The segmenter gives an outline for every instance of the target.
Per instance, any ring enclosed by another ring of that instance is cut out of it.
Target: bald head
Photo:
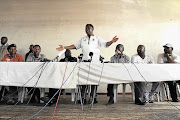
[[[139,56],[142,56],[143,55],[144,57],[145,53],[145,46],[143,45],[139,45],[137,48],[137,52]]]

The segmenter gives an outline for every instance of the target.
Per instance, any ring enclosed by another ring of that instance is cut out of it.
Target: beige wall
[[[70,45],[78,41],[81,37],[85,36],[85,25],[89,23],[93,24],[95,28],[94,33],[108,41],[112,39],[116,34],[119,38],[119,41],[108,48],[101,48],[101,55],[104,56],[107,62],[114,53],[114,49],[117,44],[120,43],[124,44],[125,48],[125,53],[130,56],[136,54],[136,49],[139,44],[144,44],[146,47],[146,53],[152,55],[156,59],[158,54],[163,51],[162,45],[168,42],[174,44],[174,51],[180,55],[180,7],[180,0],[89,0],[91,1],[83,0],[10,0],[0,0],[0,36],[7,36],[9,39],[9,43],[16,43],[18,48],[18,52],[23,55],[27,52],[30,44],[38,44],[42,46],[42,51],[49,59],[53,59],[58,53],[55,49],[59,44]],[[81,52],[81,50],[72,50],[73,56],[78,56]],[[107,88],[103,88],[99,91],[102,91]]]

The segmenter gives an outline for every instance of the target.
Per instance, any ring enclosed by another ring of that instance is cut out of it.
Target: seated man
[[[7,49],[7,47],[10,45],[7,43],[8,39],[7,37],[2,37],[1,40],[0,53],[0,61],[3,59],[4,55],[8,54],[9,53]],[[4,88],[6,90],[4,86],[2,86],[0,92],[0,100],[1,100]]]
[[[164,48],[164,53],[158,55],[158,58],[157,63],[161,64],[166,63],[179,63],[180,61],[180,57],[177,55],[173,53],[173,48],[172,44],[168,44],[170,43],[167,44],[163,46]],[[168,84],[172,100],[172,102],[177,102],[179,101],[177,97],[176,86],[176,85],[175,81],[169,81],[167,82]]]
[[[2,60],[2,61],[13,62],[24,62],[24,60],[22,56],[22,55],[15,53],[17,52],[16,47],[16,45],[14,44],[12,44],[8,46],[7,49],[9,53],[10,54],[6,54]],[[11,86],[10,85],[9,90],[8,95],[9,93],[7,104],[15,104],[15,92],[13,95],[13,91],[14,93],[17,89],[17,87]]]
[[[77,58],[76,57],[72,57],[71,55],[71,51],[68,49],[66,49],[65,56],[66,57],[62,59],[58,62],[77,62]]]
[[[31,44],[29,47],[29,51],[30,52],[26,53],[25,58],[25,62],[26,60],[29,55],[30,54],[34,52],[33,49],[34,49],[34,45]]]
[[[159,83],[155,82],[152,83],[152,88],[150,94],[149,93],[147,90],[146,83],[144,82],[134,82],[135,94],[135,104],[139,105],[143,105],[147,102],[149,102],[149,98],[152,99],[154,94],[157,90],[159,85]],[[152,57],[148,55],[145,55],[145,46],[143,45],[139,45],[137,49],[137,53],[139,54],[137,54],[133,56],[132,55],[131,61],[132,63],[141,64],[150,64],[154,63],[154,61]],[[150,102],[152,102],[151,100]]]
[[[26,62],[43,62],[47,60],[48,59],[46,59],[44,54],[40,54],[41,50],[41,47],[38,45],[34,45],[34,47],[33,51],[34,49],[33,53],[30,53],[27,58]],[[38,102],[40,102],[40,92],[39,88],[35,88],[35,90],[31,90],[32,88],[31,87],[27,89],[30,91],[30,90],[32,91],[28,94],[32,94],[34,91],[34,94],[33,94],[30,102],[35,103],[33,102],[37,102],[36,101],[35,97],[37,96]]]
[[[8,39],[7,37],[2,37],[1,40],[0,53],[0,61],[3,59],[4,55],[8,54],[9,53],[7,49],[7,47],[10,45],[7,43]]]
[[[111,57],[110,62],[113,63],[129,63],[130,61],[130,59],[127,55],[123,54],[124,48],[125,47],[121,44],[119,44],[116,46],[115,55]],[[107,104],[105,105],[109,105],[114,104],[114,95],[113,88],[114,84],[108,84],[107,90],[108,92],[107,91],[107,96],[111,97],[110,98]]]

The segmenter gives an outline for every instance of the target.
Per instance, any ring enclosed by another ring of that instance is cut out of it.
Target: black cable
[[[95,92],[97,88],[97,86],[99,86],[101,78],[102,78],[103,69],[104,67],[104,63],[101,64],[103,64],[100,77],[98,83],[98,84],[99,85],[95,86],[93,95],[92,102],[88,107],[85,118],[83,119],[86,120],[86,118],[88,114],[89,110],[92,106],[94,102],[94,97],[96,94],[96,92]]]
[[[91,62],[89,62],[89,67],[87,79],[87,83],[86,83],[85,88],[84,94],[85,96],[84,97],[86,98],[86,95],[87,93],[86,94],[87,90],[86,92],[88,85],[86,84],[88,83],[89,79],[89,74],[90,70],[91,66],[90,68]],[[80,97],[81,106],[83,107],[84,101],[82,101],[82,96],[81,91],[83,90],[80,90],[81,99]],[[80,114],[80,113],[79,111],[78,120],[81,115]],[[79,78],[78,81],[79,83]],[[83,87],[82,85],[81,87]],[[79,77],[79,76],[78,75],[78,77]]]
[[[73,107],[73,110],[72,110],[72,120],[73,120],[73,113],[74,113],[74,110],[76,108],[76,105],[77,105],[77,98],[76,98],[76,93],[75,93],[75,102]],[[80,64],[79,64],[79,70],[78,70],[78,92],[77,92],[78,94],[81,94],[80,92],[82,91],[80,91],[80,87],[79,87],[79,72],[81,68],[80,68]],[[79,61],[79,63],[82,61]],[[82,96],[80,95],[80,96]],[[78,119],[80,119],[78,118]],[[79,117],[79,116],[78,116]]]

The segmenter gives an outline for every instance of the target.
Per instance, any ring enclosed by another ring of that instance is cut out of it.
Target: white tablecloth
[[[140,82],[150,82],[165,81],[169,81],[180,80],[180,64],[130,64],[110,63],[105,63],[103,67],[103,64],[93,64],[81,63],[79,66],[78,74],[78,78],[77,80],[78,84],[96,84],[101,83],[99,84],[106,83],[117,84],[121,83]],[[101,74],[102,71],[102,76]]]
[[[109,83],[114,84],[124,83],[135,82],[141,81],[146,82],[169,81],[180,80],[180,73],[179,75],[180,68],[180,64],[126,64],[110,63],[100,64],[102,63],[97,64],[93,63],[79,63],[72,74],[62,87],[65,88],[76,88],[76,85],[93,84],[105,84]],[[67,63],[53,62],[48,63],[36,62],[0,62],[0,85],[11,86],[17,86],[32,87],[36,85],[36,87],[45,88],[59,88],[62,84],[64,74]],[[73,69],[76,63],[68,63],[64,81],[65,81]],[[44,70],[41,76],[40,75],[43,68]],[[38,70],[38,72],[35,76],[35,74]],[[44,67],[42,67],[44,63]],[[37,86],[36,84],[37,81]]]
[[[17,86],[32,87],[36,85],[36,87],[45,88],[60,88],[62,84],[64,74],[66,66],[67,63],[53,62],[46,63],[44,64],[43,62],[0,62],[0,85],[11,86]],[[70,77],[65,83],[63,86],[63,88],[76,88],[76,74],[77,76],[76,69],[75,70]],[[76,63],[68,63],[64,81],[66,80]],[[42,75],[40,77],[41,72],[42,72]],[[42,71],[44,69],[43,73]],[[37,81],[37,86],[36,84]]]

